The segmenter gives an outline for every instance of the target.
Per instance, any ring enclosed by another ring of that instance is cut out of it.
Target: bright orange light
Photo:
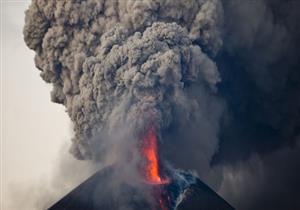
[[[169,179],[163,179],[160,175],[159,167],[159,163],[157,147],[157,136],[154,128],[150,127],[146,132],[143,138],[143,142],[141,150],[143,158],[147,161],[146,162],[143,168],[143,173],[145,176],[145,180],[150,183],[159,185],[160,184],[165,184],[169,182]],[[167,204],[165,199],[162,193],[162,191],[158,191],[160,192],[157,192],[156,196],[158,196],[158,202],[161,210],[168,210]]]
[[[151,127],[151,128],[147,130],[144,136],[143,143],[142,152],[147,162],[146,163],[145,170],[146,180],[152,183],[156,183],[158,184],[162,183],[162,179],[159,174],[159,166],[157,148],[157,137],[154,128]]]

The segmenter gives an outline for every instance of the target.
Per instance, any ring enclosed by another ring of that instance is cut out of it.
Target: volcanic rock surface
[[[52,206],[48,210],[117,210],[121,209],[140,210],[145,210],[149,209],[153,210],[153,204],[149,204],[149,201],[136,189],[128,184],[124,183],[119,185],[118,189],[114,188],[113,174],[115,169],[112,167],[107,167],[97,172]],[[148,186],[157,191],[160,190],[167,198],[166,209],[171,210],[175,209],[178,210],[235,210],[229,204],[205,184],[197,178],[190,174],[185,172],[180,172],[177,177],[173,179],[170,183],[164,185]],[[157,205],[155,209],[159,210],[162,208]],[[180,176],[184,181],[178,179]]]

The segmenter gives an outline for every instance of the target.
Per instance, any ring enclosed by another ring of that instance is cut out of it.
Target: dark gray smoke
[[[53,84],[52,101],[64,105],[74,125],[74,135],[71,151],[77,158],[99,160],[110,159],[128,160],[127,154],[135,151],[140,133],[151,126],[155,127],[159,136],[164,136],[168,145],[189,145],[182,150],[188,159],[190,155],[198,159],[198,165],[190,164],[186,168],[203,168],[208,172],[210,159],[215,152],[218,144],[218,123],[221,115],[222,105],[215,96],[216,84],[221,81],[216,65],[211,58],[216,55],[222,44],[220,30],[222,22],[222,6],[218,0],[167,1],[139,0],[117,1],[99,0],[73,1],[69,0],[59,1],[33,0],[26,14],[26,23],[24,29],[25,43],[36,52],[35,61],[37,68],[41,70],[41,77],[47,82]],[[186,165],[173,153],[171,148],[166,155],[179,165]],[[182,131],[182,139],[177,138],[167,130],[175,128]],[[185,141],[186,134],[192,134],[188,144]],[[194,149],[190,151],[188,146],[194,144]],[[194,137],[201,135],[202,141]]]
[[[296,0],[153,0],[87,0],[83,1],[69,0],[54,1],[34,0],[26,14],[26,24],[24,30],[24,37],[28,46],[36,52],[35,64],[41,71],[42,78],[47,82],[53,84],[52,101],[65,105],[74,126],[74,136],[71,151],[77,158],[98,160],[113,159],[126,161],[127,153],[137,153],[139,135],[150,126],[155,127],[161,140],[160,144],[161,154],[177,167],[188,169],[196,169],[200,177],[216,188],[222,184],[221,193],[239,209],[299,209],[297,183],[299,163],[297,155],[300,123],[300,102],[299,98],[300,82],[299,63],[300,47],[300,2]],[[284,167],[276,167],[279,160],[289,163]],[[280,197],[278,192],[284,192],[286,196]],[[275,179],[272,174],[279,174]],[[290,187],[294,183],[297,187]]]
[[[270,154],[267,154],[262,157],[254,155],[246,162],[241,163],[226,167],[224,171],[224,180],[220,192],[228,198],[238,208],[243,210],[264,209],[271,210],[273,209],[278,210],[285,209],[289,210],[296,209],[300,206],[299,193],[300,179],[299,181],[300,172],[299,168],[300,164],[300,144],[299,143],[293,148],[285,147],[275,151]]]
[[[299,157],[300,113],[300,62],[299,58],[300,52],[300,0],[223,0],[223,6],[224,12],[223,47],[215,60],[219,69],[222,81],[218,87],[220,95],[227,101],[227,112],[221,121],[219,150],[214,158],[213,165],[226,166],[224,172],[225,178],[222,191],[226,197],[237,209],[262,210],[270,209],[274,210],[287,209],[285,210],[300,209],[299,199],[299,170],[300,166]]]

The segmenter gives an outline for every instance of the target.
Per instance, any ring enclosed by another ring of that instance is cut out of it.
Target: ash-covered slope
[[[117,190],[112,185],[113,181],[112,179],[114,171],[114,167],[107,167],[106,169],[100,170],[64,197],[51,207],[48,210],[116,210],[122,209],[139,210],[153,209],[153,204],[149,203],[149,199],[146,198],[147,195],[140,192],[136,189],[125,183],[121,184]],[[190,174],[181,171],[179,175],[168,184],[164,185],[159,185],[149,186],[154,189],[154,193],[159,187],[164,194],[168,196],[168,203],[166,209],[187,210],[235,210],[229,204],[216,193],[201,181]],[[184,178],[184,182],[189,182],[191,183],[184,188],[178,179],[178,177]]]

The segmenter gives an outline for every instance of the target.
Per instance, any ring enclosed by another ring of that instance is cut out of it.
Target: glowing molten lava
[[[146,181],[150,182],[154,184],[160,184],[164,182],[160,176],[159,171],[159,165],[157,147],[157,139],[155,131],[151,126],[151,128],[147,130],[144,136],[143,142],[142,153],[146,161],[145,170],[144,172],[146,177]]]
[[[160,184],[165,184],[169,182],[169,180],[167,179],[162,178],[160,173],[159,166],[159,162],[157,146],[157,136],[154,128],[150,127],[146,132],[143,138],[142,152],[142,156],[145,158],[146,162],[143,168],[143,173],[145,176],[145,180],[150,183],[153,184],[159,185]],[[166,199],[165,199],[161,188],[157,188],[159,189],[153,193],[158,197],[158,202],[161,210],[168,210],[167,205]]]

